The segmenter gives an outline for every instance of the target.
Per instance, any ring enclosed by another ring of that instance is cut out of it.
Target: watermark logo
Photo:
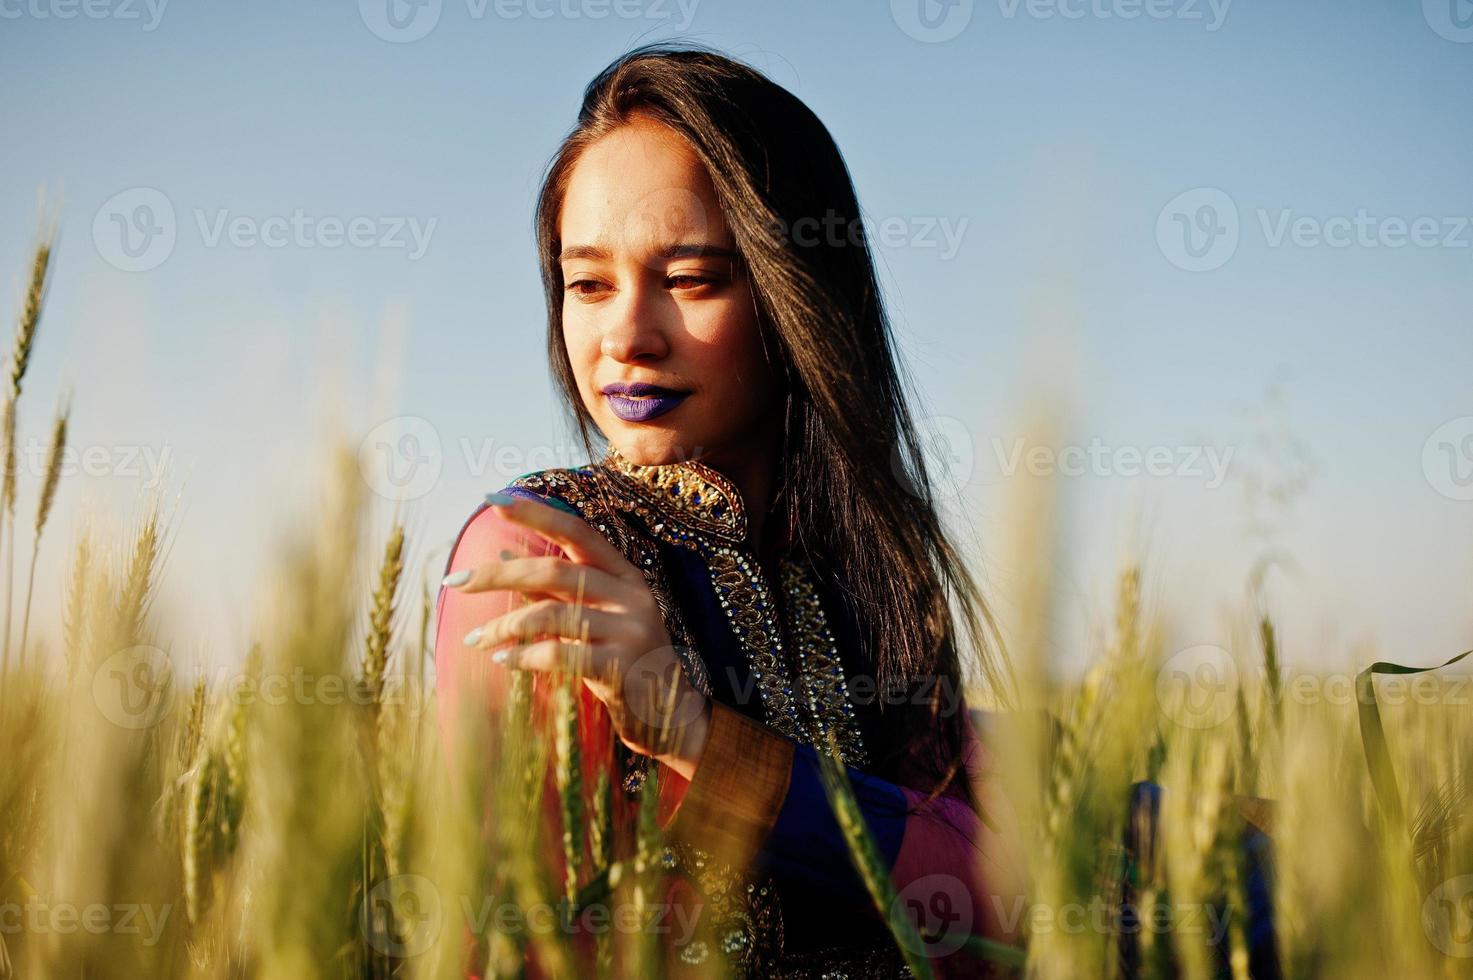
[[[421,39],[430,33],[439,22],[442,8],[442,0],[359,0],[359,12],[364,23],[375,36],[391,43],[410,43]]]
[[[776,218],[766,231],[774,242],[790,247],[811,248],[822,246],[838,248],[863,246],[871,243],[889,249],[905,248],[935,250],[942,261],[950,261],[958,254],[970,221],[967,217],[917,215],[913,216],[892,215],[866,221],[858,216],[847,217],[830,209],[821,217],[814,215],[799,216],[790,222]]]
[[[439,891],[427,877],[413,874],[398,874],[390,877],[375,885],[366,895],[360,911],[360,922],[364,937],[374,949],[385,955],[402,958],[417,956],[428,951],[438,937],[443,921],[443,908]]]
[[[699,663],[699,655],[687,649],[668,646],[653,650],[643,655],[625,670],[620,682],[624,692],[624,703],[640,723],[654,731],[677,733],[701,717],[704,711],[704,698],[688,697],[672,703],[671,694],[687,687],[679,682],[679,675],[684,674],[683,662],[693,660]]]
[[[895,23],[904,33],[916,40],[928,43],[941,43],[957,37],[970,24],[974,11],[974,0],[891,0],[891,13]]]
[[[1042,443],[1029,445],[1025,438],[1015,438],[1010,442],[995,436],[992,441],[995,459],[1003,477],[1012,477],[1021,470],[1035,477],[1118,477],[1133,478],[1143,476],[1200,479],[1208,490],[1218,489],[1227,477],[1235,446],[1200,445],[1110,446],[1097,436],[1087,445],[1069,445],[1058,447]]]
[[[157,647],[141,645],[122,650],[107,658],[92,675],[92,699],[102,715],[120,728],[138,730],[150,728],[162,721],[172,707],[173,665],[166,653]]]
[[[1424,902],[1421,917],[1425,933],[1433,944],[1447,956],[1458,958],[1473,958],[1473,874],[1464,874],[1445,881],[1430,893]]]
[[[1099,20],[1133,20],[1143,18],[1155,20],[1201,21],[1207,32],[1217,32],[1224,22],[1233,0],[998,0],[999,10],[1006,19],[1012,20],[1022,13],[1033,19],[1044,20],[1059,19],[1079,21],[1087,18]]]
[[[192,208],[192,225],[203,247],[330,249],[338,248],[403,250],[409,261],[418,261],[427,251],[439,219],[394,215],[316,215],[298,207],[287,213],[259,217],[236,213],[227,208]],[[124,272],[144,272],[158,267],[172,255],[181,230],[174,206],[164,193],[151,187],[135,187],[114,195],[99,208],[93,220],[93,243],[105,261]]]
[[[1291,207],[1254,208],[1249,226],[1260,234],[1267,249],[1421,249],[1473,249],[1473,217],[1466,215],[1378,215],[1365,208],[1322,216],[1302,213]],[[1174,197],[1159,213],[1155,230],[1159,249],[1174,266],[1193,272],[1210,271],[1222,267],[1232,258],[1240,242],[1242,217],[1233,198],[1217,188],[1196,188]]]
[[[1205,729],[1215,727],[1228,719],[1234,710],[1239,681],[1237,665],[1227,650],[1215,645],[1203,644],[1181,650],[1167,660],[1157,674],[1156,685],[1157,700],[1164,714],[1177,725],[1190,729]]]
[[[693,21],[700,0],[465,0],[465,14],[470,21],[480,21],[492,16],[499,20],[603,20],[608,19],[664,21],[679,19],[675,30],[686,31]],[[360,18],[372,34],[389,43],[407,43],[421,40],[436,28],[441,18],[443,0],[359,0]]]
[[[1187,271],[1201,272],[1219,269],[1232,258],[1238,247],[1240,232],[1238,211],[1231,197],[1220,189],[1204,187],[1190,190],[1176,196],[1161,210],[1156,223],[1156,239],[1162,254],[1174,265]]]
[[[1422,0],[1423,15],[1432,30],[1444,39],[1459,43],[1473,43],[1473,3],[1468,0]]]
[[[1425,477],[1436,492],[1450,499],[1464,501],[1473,500],[1473,416],[1463,416],[1449,420],[1432,432],[1425,442],[1422,451],[1422,466]]]
[[[371,491],[387,500],[404,501],[417,499],[429,493],[437,484],[443,464],[443,455],[439,433],[428,420],[417,416],[398,416],[387,420],[374,427],[361,441],[358,454],[360,474]]]
[[[13,20],[27,17],[37,20],[72,20],[79,16],[92,20],[141,21],[143,32],[153,32],[160,23],[170,0],[0,0],[0,20]]]
[[[122,271],[141,272],[156,268],[172,254],[177,238],[177,225],[174,208],[168,197],[155,188],[135,187],[123,191],[108,199],[98,210],[94,218],[92,232],[95,246],[105,261]]]
[[[891,916],[903,915],[912,922],[920,947],[911,949],[913,953],[929,957],[945,956],[960,949],[972,933],[974,911],[971,894],[959,878],[951,874],[939,873],[918,878],[899,891],[892,904]],[[916,938],[906,937],[902,941],[915,946]]]
[[[9,935],[28,934],[33,937],[48,935],[73,935],[82,932],[93,935],[123,935],[141,937],[137,940],[146,948],[159,944],[174,906],[170,904],[104,903],[53,902],[33,893],[24,902],[0,901],[0,953],[4,950],[3,936]]]

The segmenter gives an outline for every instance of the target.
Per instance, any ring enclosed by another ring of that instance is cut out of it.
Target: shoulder
[[[574,468],[553,468],[527,473],[512,480],[496,492],[543,502],[588,520],[597,514],[600,506],[595,469],[592,465]],[[457,557],[478,560],[482,556],[499,554],[511,538],[521,538],[522,532],[500,517],[486,499],[481,499],[464,520],[452,543],[446,564],[447,574],[453,565],[463,564]]]
[[[594,464],[573,468],[551,468],[523,474],[510,482],[500,492],[523,497],[538,499],[587,519],[599,505],[601,500],[598,483],[598,469]]]

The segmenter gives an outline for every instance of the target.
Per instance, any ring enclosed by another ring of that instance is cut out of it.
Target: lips
[[[604,386],[601,390],[607,401],[612,412],[620,419],[627,422],[645,422],[675,409],[691,393],[642,382],[617,382]]]

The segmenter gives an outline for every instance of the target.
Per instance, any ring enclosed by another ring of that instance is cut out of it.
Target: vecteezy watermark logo
[[[465,0],[466,15],[470,20],[479,21],[490,15],[502,20],[533,19],[602,20],[612,17],[625,20],[665,21],[679,17],[678,30],[688,30],[701,0]],[[359,0],[360,17],[371,33],[383,40],[393,43],[407,43],[423,39],[438,25],[442,9],[442,0]]]
[[[439,219],[423,220],[417,216],[313,215],[298,207],[289,213],[259,217],[234,213],[229,208],[192,208],[191,213],[202,247],[332,249],[339,248],[403,250],[411,262],[425,255]],[[99,208],[93,220],[93,241],[104,261],[125,272],[141,272],[156,268],[172,255],[179,235],[179,224],[172,201],[156,188],[138,187],[117,193]]]
[[[166,653],[157,647],[141,645],[119,651],[102,662],[93,674],[92,691],[94,702],[104,717],[121,728],[139,730],[150,728],[162,721],[172,707],[173,664]]]
[[[975,469],[975,447],[971,432],[963,422],[953,417],[935,415],[919,420],[916,427],[917,441],[932,489],[938,497],[961,497],[969,484]],[[891,473],[913,496],[921,496],[921,489],[911,471],[907,455],[898,443],[891,451]]]
[[[395,501],[414,500],[430,492],[437,484],[443,464],[443,455],[439,433],[427,419],[415,416],[397,416],[378,424],[361,440],[358,457],[361,475],[370,490],[382,497]]]
[[[385,955],[402,958],[417,956],[429,950],[438,936],[443,920],[442,901],[438,890],[429,878],[412,874],[398,874],[381,881],[368,892],[360,910],[360,923],[364,937],[374,949]]]
[[[1473,958],[1473,874],[1464,874],[1445,881],[1430,893],[1424,902],[1421,917],[1425,933],[1433,944],[1447,956],[1458,958]]]
[[[437,25],[441,14],[442,0],[359,0],[359,12],[364,23],[375,36],[393,43],[408,43],[422,39]]]
[[[1250,227],[1256,227],[1267,248],[1391,249],[1473,249],[1473,217],[1466,215],[1375,215],[1365,208],[1326,216],[1298,213],[1294,208],[1259,208],[1254,209]],[[1156,228],[1157,242],[1164,256],[1175,265],[1189,271],[1209,271],[1222,267],[1236,251],[1240,237],[1240,215],[1233,198],[1217,188],[1198,188],[1176,196],[1159,213]]]
[[[172,253],[176,242],[177,228],[174,207],[166,195],[154,188],[137,187],[125,190],[108,199],[98,210],[94,218],[92,231],[95,247],[106,262],[123,271],[134,272],[148,271],[162,264]]]
[[[704,710],[704,698],[690,698],[672,704],[670,693],[682,690],[677,678],[684,670],[683,664],[689,662],[700,663],[698,654],[688,649],[670,646],[656,649],[643,655],[626,670],[620,680],[624,693],[624,701],[639,722],[656,731],[679,732],[699,718]]]
[[[974,0],[891,0],[892,17],[899,28],[910,37],[926,43],[938,43],[953,39],[967,27],[973,16]]]
[[[768,236],[777,243],[807,248],[819,247],[853,247],[872,242],[886,248],[935,249],[943,261],[953,259],[958,253],[969,223],[967,217],[933,216],[888,216],[867,221],[858,217],[846,217],[830,209],[822,216],[806,215],[787,221],[779,217],[766,229]]]
[[[149,33],[158,27],[169,0],[0,0],[0,21],[27,17],[38,20],[71,20],[80,15],[90,20],[142,21],[142,30]]]
[[[1422,0],[1422,5],[1424,17],[1431,28],[1440,36],[1450,41],[1461,43],[1473,43],[1473,3],[1468,0]]]
[[[97,903],[50,902],[38,894],[31,894],[24,902],[0,901],[0,938],[22,934],[38,937],[45,935],[72,935],[83,932],[93,935],[125,935],[141,937],[137,941],[144,947],[153,947],[159,943],[173,909],[173,904]]]
[[[1177,267],[1194,272],[1210,271],[1222,267],[1231,259],[1237,248],[1239,240],[1239,216],[1237,208],[1231,197],[1220,189],[1204,187],[1190,190],[1176,196],[1161,210],[1156,223],[1156,240],[1163,255]]]
[[[1473,416],[1463,416],[1446,421],[1429,435],[1422,448],[1422,468],[1428,482],[1436,492],[1450,499],[1465,501],[1473,500]]]
[[[1203,21],[1208,32],[1220,30],[1233,0],[998,0],[999,9],[1006,19],[1014,19],[1021,12],[1032,19],[1047,20],[1051,19],[1080,20],[1087,18],[1102,20],[1134,20],[1142,17],[1155,20]]]
[[[59,460],[61,477],[70,477],[77,473],[94,478],[143,478],[141,489],[153,489],[162,483],[173,456],[172,447],[130,444],[93,444],[80,446],[70,445],[64,446]],[[20,450],[25,472],[38,478],[46,475],[52,450],[51,444],[29,437]]]
[[[915,954],[930,957],[945,956],[961,948],[971,934],[975,915],[971,894],[959,877],[950,874],[938,873],[920,877],[899,891],[892,905],[891,916],[902,915],[910,920],[915,929],[916,938],[904,937],[902,941],[914,946],[918,937],[920,947],[909,950]]]
[[[1059,447],[1041,443],[1029,446],[1025,438],[1015,438],[1009,443],[995,436],[992,443],[996,461],[1003,477],[1012,477],[1021,470],[1037,477],[1135,477],[1142,476],[1202,479],[1207,490],[1215,490],[1225,481],[1236,447],[1203,445],[1109,446],[1096,436],[1088,445],[1071,445]]]
[[[1221,724],[1230,717],[1234,709],[1239,682],[1237,665],[1226,649],[1210,644],[1203,644],[1181,650],[1167,660],[1157,674],[1156,691],[1158,702],[1167,717],[1184,728],[1205,729]]]

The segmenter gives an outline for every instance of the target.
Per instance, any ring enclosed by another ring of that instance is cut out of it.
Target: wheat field
[[[531,681],[520,677],[498,717],[471,717],[466,729],[441,733],[429,669],[433,584],[405,575],[405,526],[374,526],[349,439],[328,454],[311,528],[277,555],[273,603],[223,681],[170,652],[169,626],[150,609],[170,528],[158,505],[145,500],[125,527],[90,526],[52,509],[69,418],[62,407],[34,513],[16,512],[15,418],[48,287],[50,236],[42,236],[17,325],[4,420],[3,546],[7,638],[0,672],[0,978],[523,976],[529,957],[553,975],[655,976],[669,972],[670,943],[689,973],[721,972],[702,921],[680,936],[655,928],[662,847],[648,783],[630,853],[614,848],[610,781],[576,751],[576,702],[559,685],[552,718],[533,723]],[[1050,661],[1045,571],[1024,583],[1007,634],[1023,710],[986,713],[1003,778],[1027,829],[1033,892],[1027,905],[998,911],[1023,923],[1019,946],[972,942],[965,949],[1004,977],[1246,977],[1253,957],[1251,838],[1272,841],[1271,923],[1283,977],[1473,977],[1473,832],[1468,822],[1473,691],[1458,670],[1348,678],[1287,672],[1270,615],[1245,607],[1233,652],[1168,650],[1159,624],[1170,595],[1134,564],[1120,571],[1113,618],[1082,677],[1061,680]],[[826,784],[862,877],[917,976],[933,974],[938,933],[890,888],[838,769],[830,767]],[[67,575],[62,623],[30,622],[35,556],[13,556],[16,521],[33,521],[39,548],[72,536]],[[1022,487],[1011,522],[1018,554],[1045,554],[1056,530],[1046,486]],[[1132,792],[1144,780],[1161,787],[1157,835],[1144,848],[1122,846],[1140,828]],[[595,905],[616,913],[587,948],[564,924]],[[361,569],[373,586],[363,595],[344,588],[343,568]],[[551,847],[571,858],[561,879],[536,857]],[[561,830],[538,817],[553,791]]]

